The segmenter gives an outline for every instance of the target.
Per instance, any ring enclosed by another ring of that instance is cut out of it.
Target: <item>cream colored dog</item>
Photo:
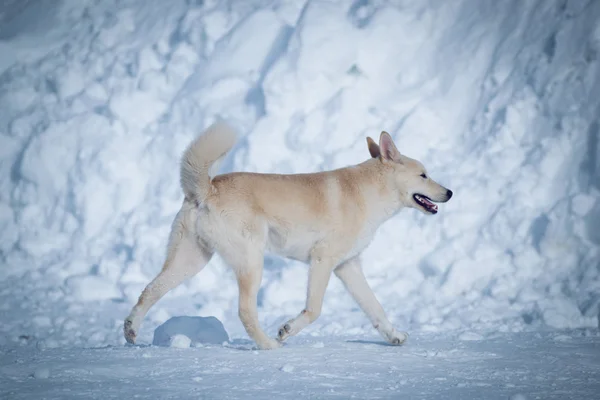
[[[361,268],[359,256],[371,241],[378,227],[404,207],[415,208],[427,214],[437,214],[437,206],[431,202],[447,202],[453,193],[429,178],[423,164],[399,153],[389,133],[382,131],[378,145],[368,136],[367,141],[371,158],[360,164],[326,172],[288,175],[248,173],[232,173],[210,177],[209,172],[236,143],[236,135],[233,129],[224,123],[214,123],[206,132],[191,143],[183,155],[181,165],[181,184],[186,198],[172,225],[166,260],[161,272],[145,289],[124,324],[124,334],[127,341],[134,344],[141,323],[149,308],[170,290],[202,270],[216,251],[233,268],[239,285],[239,316],[248,334],[262,350],[277,348],[283,340],[297,333],[320,316],[324,294],[332,272],[340,279],[379,332],[389,343],[400,345],[407,339],[407,333],[395,330],[367,282]],[[263,257],[266,251],[310,264],[306,305],[299,315],[285,323],[278,331],[277,340],[271,338],[260,328],[257,311],[257,298],[263,270]]]

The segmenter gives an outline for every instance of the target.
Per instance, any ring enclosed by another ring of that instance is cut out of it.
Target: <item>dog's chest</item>
[[[270,227],[268,231],[267,244],[267,250],[281,256],[300,261],[307,262],[310,258],[311,251],[321,236],[317,232],[306,229],[296,229],[292,230],[279,227]]]
[[[376,229],[364,229],[359,232],[344,229],[328,230],[295,229],[291,230],[278,227],[271,227],[268,232],[267,245],[267,251],[272,252],[281,256],[304,262],[309,262],[313,249],[318,245],[324,247],[326,251],[331,249],[331,256],[337,257],[340,262],[345,261],[361,253],[371,242]]]
[[[373,238],[375,233],[375,229],[363,229],[355,238],[350,249],[347,254],[344,261],[345,261],[360,254],[365,248],[369,246]]]

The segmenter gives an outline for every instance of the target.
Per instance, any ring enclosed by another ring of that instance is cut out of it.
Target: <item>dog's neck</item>
[[[353,169],[355,172],[357,180],[365,180],[362,187],[364,187],[363,194],[367,204],[370,204],[368,211],[374,218],[373,220],[377,221],[381,224],[395,215],[405,206],[401,200],[400,194],[397,190],[392,169],[384,164],[379,158],[372,158],[362,163],[355,165]]]

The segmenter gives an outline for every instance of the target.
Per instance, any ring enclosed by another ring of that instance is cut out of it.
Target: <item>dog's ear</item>
[[[375,142],[371,137],[367,137],[368,150],[372,158],[378,158],[381,154],[379,146]]]
[[[391,136],[386,131],[382,131],[380,136],[379,145],[380,150],[382,158],[386,160],[398,162],[402,161],[401,160],[401,155],[395,145]]]

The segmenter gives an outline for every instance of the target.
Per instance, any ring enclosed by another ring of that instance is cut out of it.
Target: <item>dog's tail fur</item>
[[[186,199],[200,203],[204,202],[211,189],[211,172],[216,172],[219,163],[235,144],[237,140],[237,135],[234,129],[224,122],[216,122],[209,127],[199,136],[189,144],[182,157],[180,168],[180,178],[181,186],[185,195]]]

